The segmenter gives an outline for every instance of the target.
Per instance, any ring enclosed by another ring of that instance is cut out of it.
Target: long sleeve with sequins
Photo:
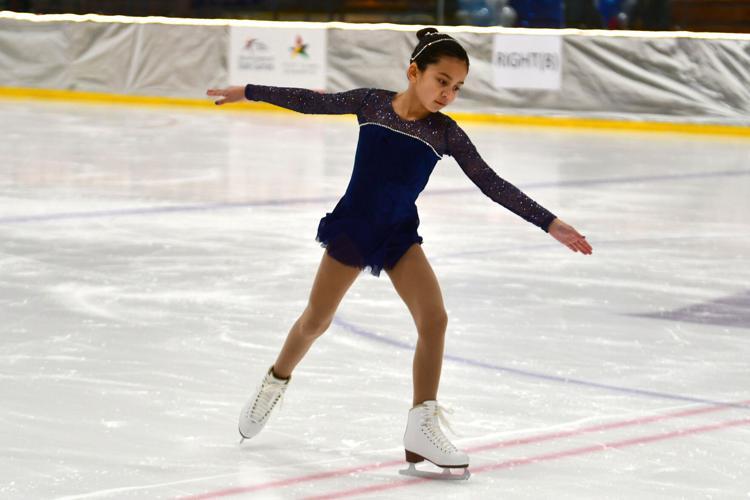
[[[525,194],[515,186],[497,175],[482,158],[467,135],[456,122],[452,120],[446,131],[447,154],[453,157],[467,176],[478,186],[483,193],[494,201],[547,232],[551,222],[557,217]]]
[[[249,100],[265,102],[288,109],[307,114],[356,114],[364,102],[371,89],[362,88],[336,93],[324,93],[302,88],[268,86],[249,84],[245,88],[245,97]]]

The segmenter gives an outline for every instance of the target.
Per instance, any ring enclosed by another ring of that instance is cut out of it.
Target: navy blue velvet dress
[[[320,220],[316,239],[335,260],[370,272],[377,277],[383,268],[391,269],[410,246],[424,241],[417,232],[419,220],[415,201],[425,186],[437,162],[445,154],[453,156],[466,175],[491,199],[546,231],[555,216],[498,175],[484,162],[463,130],[448,116],[438,112],[419,120],[406,120],[397,115],[391,103],[397,92],[380,89],[362,88],[339,93],[320,93],[306,89],[250,85],[244,89],[247,100],[262,101],[303,113],[318,114],[356,114],[360,129],[352,175],[346,191],[333,210]]]

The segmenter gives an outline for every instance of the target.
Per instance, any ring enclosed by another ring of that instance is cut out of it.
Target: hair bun
[[[424,28],[418,31],[416,35],[417,37],[420,41],[426,36],[434,33],[438,33],[438,29],[431,27],[427,27],[429,28]]]

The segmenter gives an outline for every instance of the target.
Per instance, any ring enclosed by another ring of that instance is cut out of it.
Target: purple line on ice
[[[0,224],[12,224],[111,217],[142,215],[149,215],[257,207],[302,205],[307,204],[330,203],[338,201],[338,197],[318,197],[314,198],[296,198],[263,200],[247,202],[162,206],[79,212],[67,212],[46,214],[0,217]],[[725,177],[750,175],[750,169],[739,169],[713,172],[701,172],[685,174],[670,174],[651,176],[638,176],[546,182],[527,183],[517,186],[523,190],[531,189],[576,187],[594,185],[651,182],[718,177]],[[421,196],[432,196],[462,194],[477,192],[476,188],[431,190],[424,192]]]
[[[552,375],[493,364],[449,354],[445,354],[444,359],[461,364],[473,366],[503,373],[507,373],[518,376],[572,385],[621,393],[643,397],[715,405],[750,410],[750,405],[719,401],[715,400],[634,388],[606,384],[571,378]],[[333,323],[356,335],[384,344],[412,351],[416,348],[408,343],[386,337],[363,329],[335,315]]]

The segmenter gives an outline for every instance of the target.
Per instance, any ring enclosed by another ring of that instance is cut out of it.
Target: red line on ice
[[[737,426],[750,425],[750,418],[682,429],[670,432],[633,438],[625,440],[576,448],[550,453],[510,460],[494,464],[470,468],[472,474],[549,461],[603,451],[610,449],[619,449],[641,444],[649,443],[712,431]],[[431,481],[431,479],[415,478],[394,482],[328,493],[304,498],[304,500],[317,500],[341,498],[403,487],[422,482]]]
[[[579,429],[549,433],[502,441],[472,447],[463,450],[469,453],[542,442],[589,433],[634,426],[638,426],[660,421],[732,409],[750,403],[750,399],[732,404],[704,407],[619,421],[591,426]],[[182,500],[203,500],[249,493],[267,489],[279,488],[302,483],[328,479],[360,472],[389,467],[395,467],[406,463],[402,460],[394,460],[385,462],[379,462],[279,480],[248,486],[242,486],[213,491],[186,497]],[[398,485],[429,481],[429,479],[416,478],[402,481]],[[470,471],[474,473],[486,469],[470,467]],[[390,485],[373,486],[368,488],[394,487]],[[514,461],[500,463],[508,463],[514,465]],[[365,489],[362,493],[369,491]]]

